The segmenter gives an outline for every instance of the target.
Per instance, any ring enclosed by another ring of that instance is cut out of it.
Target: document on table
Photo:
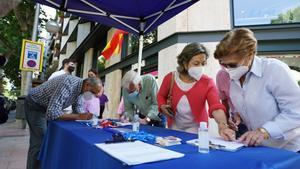
[[[213,149],[219,149],[221,150],[234,152],[238,150],[244,146],[244,144],[238,142],[230,141],[226,141],[219,137],[210,137],[209,139],[210,143],[210,147]],[[185,142],[188,144],[194,145],[198,146],[198,139],[195,139],[191,140]]]
[[[139,141],[134,141],[136,142],[125,142],[121,143],[105,144],[103,143],[99,144],[95,144],[96,146],[113,157],[120,160],[121,161],[128,165],[135,165],[152,162],[180,158],[184,156],[184,154],[173,151],[156,146]]]

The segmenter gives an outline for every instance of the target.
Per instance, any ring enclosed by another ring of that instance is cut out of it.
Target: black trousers
[[[105,105],[100,105],[100,114],[98,118],[101,119],[102,119],[104,110],[105,110]]]

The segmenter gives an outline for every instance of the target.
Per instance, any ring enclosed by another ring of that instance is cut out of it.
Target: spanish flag
[[[120,53],[122,47],[123,37],[124,39],[124,34],[128,34],[127,32],[120,30],[116,30],[112,38],[107,44],[103,51],[102,52],[100,57],[98,58],[104,57],[106,61],[107,60],[114,54],[116,54]]]

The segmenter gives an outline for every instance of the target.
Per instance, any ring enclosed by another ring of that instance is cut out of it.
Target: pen
[[[105,141],[105,144],[120,143],[125,142],[133,142],[136,140],[107,140],[109,141]]]
[[[209,142],[210,148],[215,149],[219,149],[226,148],[226,146],[217,144],[213,144],[212,142]]]

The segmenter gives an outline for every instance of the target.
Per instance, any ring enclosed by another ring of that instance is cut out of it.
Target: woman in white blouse
[[[214,56],[229,74],[231,79],[230,86],[230,98],[237,112],[239,112],[239,116],[235,116],[241,119],[246,125],[249,131],[242,135],[239,140],[247,145],[252,146],[263,145],[287,149],[296,152],[300,150],[300,89],[296,82],[291,77],[289,67],[284,63],[276,59],[262,58],[256,56],[257,45],[257,41],[252,31],[245,28],[238,28],[227,33],[217,46]]]

